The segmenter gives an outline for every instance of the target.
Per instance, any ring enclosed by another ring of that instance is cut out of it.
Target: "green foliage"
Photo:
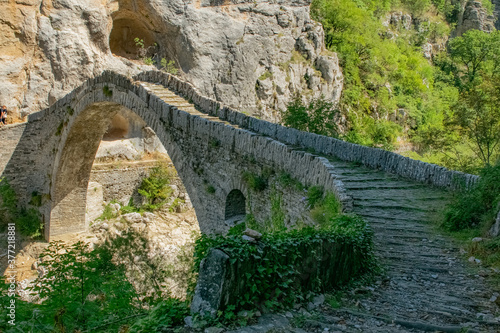
[[[243,173],[242,177],[243,181],[247,184],[249,188],[256,192],[260,192],[266,189],[268,184],[268,179],[262,175],[258,175],[247,171]]]
[[[498,51],[500,47],[500,31],[495,31],[491,33],[487,33],[477,30],[469,30],[460,37],[455,38],[451,40],[449,46],[451,59],[453,60],[457,69],[456,75],[462,90],[467,89],[481,81],[481,76],[485,73],[498,71],[500,62]]]
[[[171,298],[159,303],[148,312],[147,316],[134,323],[130,328],[130,332],[140,333],[161,332],[172,327],[184,325],[184,318],[189,315],[189,308],[187,303],[173,298]]]
[[[267,71],[263,73],[258,79],[262,81],[273,77],[273,74],[271,72]]]
[[[285,187],[290,187],[294,188],[299,191],[301,191],[304,189],[304,185],[301,182],[294,178],[288,173],[284,172],[280,172],[278,176],[278,180],[281,185]]]
[[[270,220],[266,229],[265,232],[269,233],[270,232],[275,232],[286,231],[285,220],[286,215],[282,207],[282,199],[283,201],[282,195],[275,190],[274,189],[270,195],[271,207],[271,213]]]
[[[235,291],[236,297],[225,310],[218,314],[221,321],[233,319],[236,313],[242,309],[251,310],[262,307],[272,310],[284,309],[301,300],[305,300],[310,292],[322,292],[366,273],[374,271],[375,267],[372,246],[372,231],[361,218],[354,216],[342,216],[331,220],[329,225],[318,229],[311,228],[266,234],[257,246],[243,240],[240,235],[232,234],[227,237],[211,237],[204,235],[195,243],[195,269],[198,269],[202,259],[206,257],[211,248],[219,248],[229,255],[231,264],[239,271],[239,284],[245,289]],[[330,266],[332,258],[327,248],[336,243],[338,255],[346,255],[338,263],[339,267]],[[321,280],[322,263],[336,271],[331,279]]]
[[[144,59],[144,63],[147,65],[153,65],[154,63],[154,59],[153,61],[152,57],[147,57],[145,58]]]
[[[113,92],[108,86],[104,86],[103,89],[103,93],[105,96],[110,98],[111,96],[112,98]]]
[[[41,220],[39,212],[33,208],[18,207],[18,200],[15,192],[6,179],[0,177],[0,229],[5,229],[8,223],[16,223],[16,229],[23,235],[33,238],[37,238],[43,235],[43,223]],[[39,202],[35,199],[35,200],[34,204]],[[35,194],[35,198],[39,196]]]
[[[205,188],[207,192],[207,193],[212,194],[213,194],[217,191],[216,190],[214,186],[210,184],[206,184],[205,187]]]
[[[311,218],[312,216],[313,220],[321,226],[327,225],[330,221],[334,219],[340,215],[342,210],[341,205],[333,193],[324,193],[323,187],[317,186],[313,186],[308,189],[306,199],[310,208]]]
[[[320,225],[324,225],[330,223],[328,222],[337,217],[341,214],[341,206],[335,195],[332,193],[327,193],[323,199],[315,204],[315,205],[311,210],[311,216],[315,222],[316,222]]]
[[[167,61],[167,59],[163,58],[162,58],[160,63],[161,65],[161,69],[167,72],[168,73],[175,75],[177,75],[179,70],[177,68],[174,60],[171,60]]]
[[[163,206],[170,197],[173,192],[172,188],[169,185],[173,176],[175,175],[174,170],[173,170],[160,165],[152,169],[149,176],[143,179],[138,191],[148,202],[143,206],[147,210],[155,210]]]
[[[87,243],[79,242],[71,245],[59,241],[50,243],[47,249],[42,254],[43,261],[40,265],[46,271],[45,275],[37,278],[30,290],[40,296],[41,302],[32,304],[16,298],[16,326],[12,327],[5,321],[0,321],[0,331],[5,332],[121,332],[154,332],[181,325],[189,310],[187,302],[167,297],[161,293],[158,280],[165,275],[164,269],[156,266],[155,258],[141,260],[139,271],[144,279],[136,279],[144,284],[135,287],[143,294],[139,295],[134,287],[126,278],[125,265],[136,265],[132,259],[149,244],[138,235],[132,236],[126,233],[123,237],[108,242],[91,250]],[[0,284],[0,304],[4,305],[9,304],[6,287],[2,280]],[[116,265],[114,258],[118,252],[124,264]],[[6,319],[6,306],[1,306],[0,315]],[[144,286],[155,289],[153,293],[145,291]],[[176,281],[186,283],[177,277]]]
[[[332,103],[327,101],[323,96],[316,100],[312,100],[307,106],[303,103],[300,95],[296,95],[292,101],[287,105],[287,109],[282,112],[282,121],[285,126],[292,127],[301,130],[323,135],[331,136],[335,137],[338,136],[338,128],[336,122],[336,117],[339,111],[335,109]]]
[[[481,172],[481,177],[476,186],[469,190],[458,193],[453,203],[447,207],[445,215],[444,225],[448,230],[455,231],[470,228],[477,227],[482,224],[491,225],[494,219],[498,209],[498,205],[500,201],[500,162],[495,166],[487,166]]]
[[[230,236],[241,236],[246,228],[246,223],[240,223],[234,226],[229,229],[228,234]]]
[[[35,191],[36,192],[32,192],[32,196],[30,201],[29,204],[36,207],[41,207],[42,205],[42,195]]]
[[[221,146],[221,142],[217,139],[213,138],[211,138],[210,137],[209,142],[210,147],[215,148],[217,148]]]
[[[443,43],[448,37],[461,9],[461,2],[442,0],[386,0],[382,1],[366,0],[314,0],[311,6],[312,16],[323,24],[325,31],[325,41],[328,49],[338,53],[345,78],[344,87],[339,108],[348,120],[348,127],[343,137],[346,141],[392,150],[400,142],[410,141],[417,150],[407,155],[466,172],[476,172],[481,167],[495,161],[500,155],[500,124],[498,96],[500,89],[500,57],[496,51],[500,48],[500,32],[487,33],[471,29],[462,36],[451,39],[449,43],[449,53],[445,51],[433,56],[431,63],[423,57],[421,47],[426,43]],[[397,26],[386,27],[380,23],[388,12],[395,10],[409,13],[418,18],[418,27],[407,30]],[[292,126],[304,130],[308,116],[303,108],[298,108]],[[490,0],[483,1],[485,8],[491,8]]]
[[[0,221],[2,221],[2,228],[6,227],[7,224],[15,221],[15,218],[18,212],[17,207],[17,196],[15,192],[8,182],[5,178],[0,178]]]
[[[45,268],[47,273],[42,277],[37,278],[31,291],[37,292],[42,300],[42,304],[23,304],[22,308],[29,311],[18,311],[16,321],[22,327],[31,327],[31,331],[41,332],[86,330],[95,331],[93,328],[99,327],[110,322],[116,322],[109,325],[118,331],[119,320],[140,312],[140,308],[133,305],[138,301],[137,296],[131,284],[126,280],[123,270],[111,263],[111,254],[100,249],[90,250],[88,246],[81,241],[71,245],[58,241],[50,243],[48,248],[42,254],[43,262],[39,265]],[[21,303],[19,299],[16,303]],[[36,320],[32,317],[36,315]]]
[[[322,186],[312,186],[308,188],[307,193],[307,201],[310,208],[314,207],[319,203],[321,202],[324,194],[324,190]]]
[[[18,211],[16,220],[16,224],[17,228],[21,234],[35,239],[43,236],[43,232],[44,226],[42,220],[41,222],[40,213],[36,209],[32,208],[27,209],[23,208]]]
[[[64,127],[64,123],[62,120],[61,122],[58,126],[55,133],[56,136],[60,136],[62,133],[62,131]]]
[[[104,207],[103,212],[99,218],[97,219],[102,221],[106,220],[110,220],[117,217],[118,215],[118,213],[117,212],[113,212],[111,205],[113,202],[108,204]],[[122,210],[125,207],[121,207]]]
[[[500,77],[496,80],[488,80],[479,85],[472,87],[461,94],[453,119],[458,127],[457,132],[468,138],[472,146],[472,150],[484,165],[489,165],[500,157]]]
[[[135,40],[134,41],[136,45],[136,46],[142,49],[146,48],[145,47],[144,40],[137,37],[133,39]]]

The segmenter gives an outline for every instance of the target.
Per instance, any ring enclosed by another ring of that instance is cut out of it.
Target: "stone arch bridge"
[[[285,173],[306,186],[317,185],[336,194],[344,209],[361,215],[372,227],[376,252],[387,268],[385,274],[391,283],[381,283],[369,298],[362,301],[363,314],[358,318],[381,318],[400,325],[398,332],[414,331],[416,327],[427,330],[457,332],[472,324],[486,332],[498,332],[498,322],[478,321],[475,314],[495,315],[498,310],[489,299],[492,293],[482,281],[474,278],[464,269],[458,249],[448,238],[437,234],[428,223],[449,199],[450,191],[461,185],[471,186],[478,177],[409,159],[387,151],[359,146],[331,138],[303,132],[249,117],[202,96],[189,84],[165,73],[155,71],[143,73],[131,79],[109,72],[88,81],[49,108],[29,116],[27,123],[6,126],[0,129],[0,175],[8,180],[17,193],[21,204],[38,208],[45,223],[46,239],[86,229],[85,216],[87,185],[94,155],[112,117],[123,108],[136,112],[156,134],[168,152],[191,198],[202,232],[213,233],[226,231],[231,219],[250,212],[263,221],[271,214],[270,204],[276,193],[272,187],[257,193],[245,180],[245,173],[275,176]],[[311,215],[302,197],[306,194],[289,186],[281,188],[280,204],[288,224]],[[357,332],[356,317],[345,324]],[[390,331],[382,327],[378,331]]]
[[[17,193],[22,205],[29,205],[34,195],[41,196],[42,200],[38,208],[45,224],[45,237],[49,239],[56,236],[85,230],[86,195],[90,172],[98,146],[112,118],[120,109],[125,108],[139,115],[156,134],[168,152],[186,188],[195,209],[202,232],[215,233],[228,229],[224,221],[236,214],[243,214],[243,207],[250,207],[261,219],[269,216],[269,192],[255,196],[243,178],[246,170],[260,175],[267,170],[286,173],[306,186],[321,186],[337,195],[346,211],[353,208],[352,196],[348,194],[335,164],[337,160],[353,161],[421,182],[452,189],[457,179],[468,184],[475,181],[474,176],[453,172],[437,166],[414,161],[386,151],[359,146],[334,139],[292,129],[250,117],[230,109],[213,100],[201,96],[191,85],[163,72],[154,71],[142,73],[131,79],[112,72],[105,72],[100,76],[89,80],[47,109],[30,115],[27,123],[8,126],[0,130],[0,139],[6,149],[2,150],[0,158],[0,175],[7,178]],[[285,199],[284,208],[291,223],[300,218],[305,218],[305,207],[289,201],[299,200],[303,193],[290,193]],[[246,197],[249,202],[242,204]]]

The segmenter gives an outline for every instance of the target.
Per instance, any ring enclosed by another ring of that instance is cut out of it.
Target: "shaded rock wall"
[[[462,10],[459,14],[456,29],[452,32],[452,37],[460,36],[467,31],[472,29],[481,30],[486,32],[490,32],[495,30],[495,22],[496,18],[494,16],[488,15],[487,10],[485,9],[480,1],[469,0],[465,1],[461,0]]]

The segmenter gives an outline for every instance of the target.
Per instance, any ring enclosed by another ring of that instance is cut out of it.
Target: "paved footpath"
[[[449,192],[356,164],[329,158],[354,202],[354,212],[364,218],[373,228],[376,253],[386,271],[383,277],[372,287],[365,289],[366,295],[357,302],[355,309],[349,308],[334,310],[324,308],[314,319],[308,319],[302,328],[307,332],[333,331],[344,332],[466,332],[466,327],[471,332],[500,332],[500,312],[495,303],[489,300],[495,294],[486,284],[483,277],[475,274],[452,241],[435,230],[437,216],[449,200]],[[187,112],[237,127],[217,118],[201,113],[189,102],[160,85],[143,82],[139,83],[169,103]],[[265,325],[242,329],[235,332],[268,332],[267,327],[275,327],[288,332],[300,332],[286,325],[287,318],[279,316],[275,318],[264,317]],[[288,313],[296,318],[297,313]]]

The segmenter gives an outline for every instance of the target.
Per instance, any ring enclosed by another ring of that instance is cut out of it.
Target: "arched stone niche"
[[[245,219],[246,214],[246,199],[244,195],[240,190],[234,189],[227,195],[225,207],[225,221],[227,225],[232,226]]]

